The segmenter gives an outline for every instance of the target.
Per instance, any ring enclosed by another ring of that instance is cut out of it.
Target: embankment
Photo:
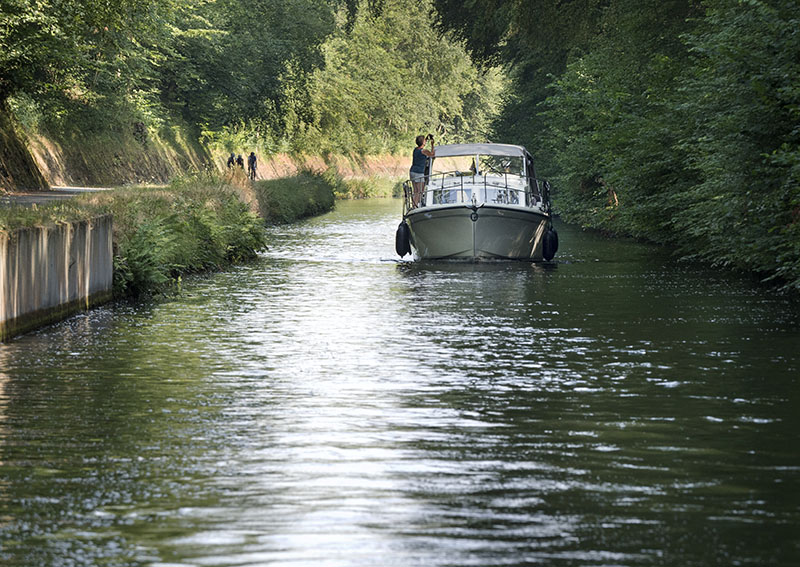
[[[125,184],[166,183],[173,177],[189,171],[203,170],[213,167],[212,153],[198,142],[199,134],[189,127],[181,124],[166,125],[157,129],[145,127],[142,123],[133,121],[98,131],[86,131],[76,128],[70,132],[52,133],[19,123],[7,107],[1,107],[0,115],[0,191],[44,190],[54,185],[89,186],[117,186]]]
[[[211,153],[196,141],[196,136],[186,128],[166,127],[154,132],[138,129],[134,123],[129,130],[116,133],[106,132],[92,136],[84,135],[65,140],[40,134],[28,134],[27,138],[32,157],[43,176],[50,185],[67,186],[117,186],[125,184],[163,184],[173,177],[189,171],[202,170],[212,163]]]
[[[64,318],[76,312],[106,301],[112,297],[112,218],[108,215],[86,220],[80,220],[56,225],[21,228],[8,233],[0,233],[0,341],[10,337]]]
[[[0,104],[0,192],[15,190],[38,190],[48,188],[47,182],[31,153],[26,142],[26,138],[15,125],[8,110]]]
[[[278,153],[268,156],[259,156],[257,179],[269,180],[290,178],[303,171],[309,171],[320,173],[332,168],[345,180],[356,179],[383,178],[399,178],[406,177],[410,163],[410,157],[389,154],[362,156],[353,154],[343,154],[320,156],[314,156],[302,154],[294,155],[283,153]],[[225,170],[225,165],[228,154],[215,152],[214,159],[215,166],[221,171]]]
[[[200,134],[185,124],[164,125],[160,128],[147,128],[140,122],[123,123],[101,131],[79,131],[53,133],[20,123],[7,108],[0,108],[0,191],[12,191],[45,189],[54,186],[112,187],[129,184],[166,184],[174,177],[197,171],[227,171],[226,163],[231,150],[207,147],[199,142]],[[354,154],[329,154],[324,156],[282,153],[267,155],[254,148],[236,148],[235,152],[246,156],[254,149],[258,158],[257,180],[289,179],[304,171],[320,173],[333,168],[342,179],[395,179],[406,177],[410,157],[387,154],[363,156]],[[360,196],[357,191],[347,196]]]
[[[266,246],[265,223],[282,223],[325,212],[334,207],[336,189],[347,184],[328,169],[323,176],[306,171],[286,179],[251,182],[238,172],[225,175],[202,173],[178,177],[165,187],[127,187],[85,194],[58,204],[33,208],[21,207],[0,208],[0,341],[60,319],[113,297],[134,296],[165,291],[173,287],[186,274],[218,269],[252,258]]]

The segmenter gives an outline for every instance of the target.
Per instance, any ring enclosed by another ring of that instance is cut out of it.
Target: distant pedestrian
[[[257,159],[255,153],[251,152],[248,158],[248,177],[254,181],[256,177],[257,165]]]
[[[244,161],[241,154],[239,154],[236,159],[236,164],[242,169],[244,169]]]
[[[229,157],[226,164],[228,169],[230,169],[234,167],[236,161],[235,158],[235,154],[232,152]]]

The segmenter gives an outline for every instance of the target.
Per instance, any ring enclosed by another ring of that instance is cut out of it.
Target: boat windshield
[[[433,159],[432,175],[444,174],[467,175],[507,174],[521,176],[525,176],[524,163],[522,157],[518,156],[486,155],[466,155],[462,156],[450,156]]]
[[[508,174],[520,176],[524,175],[523,162],[522,157],[512,156],[481,155],[479,158],[479,172],[484,175],[488,173]]]
[[[466,175],[473,175],[476,171],[476,156],[469,155],[467,156],[452,156],[437,158],[433,159],[433,174],[452,173]]]

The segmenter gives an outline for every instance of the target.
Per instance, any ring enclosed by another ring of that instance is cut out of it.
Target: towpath
[[[110,188],[62,186],[63,187],[54,187],[50,190],[46,191],[18,192],[10,193],[0,196],[0,206],[18,205],[27,206],[34,204],[45,204],[61,200],[70,198],[78,194],[107,190]]]

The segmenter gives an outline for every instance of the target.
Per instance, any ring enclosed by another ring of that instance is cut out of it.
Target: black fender
[[[408,224],[403,220],[398,226],[396,233],[396,238],[395,247],[397,254],[401,257],[411,253],[410,242],[410,230]]]
[[[556,231],[551,227],[543,234],[542,253],[544,260],[548,261],[552,260],[556,253],[558,248],[558,236]]]

